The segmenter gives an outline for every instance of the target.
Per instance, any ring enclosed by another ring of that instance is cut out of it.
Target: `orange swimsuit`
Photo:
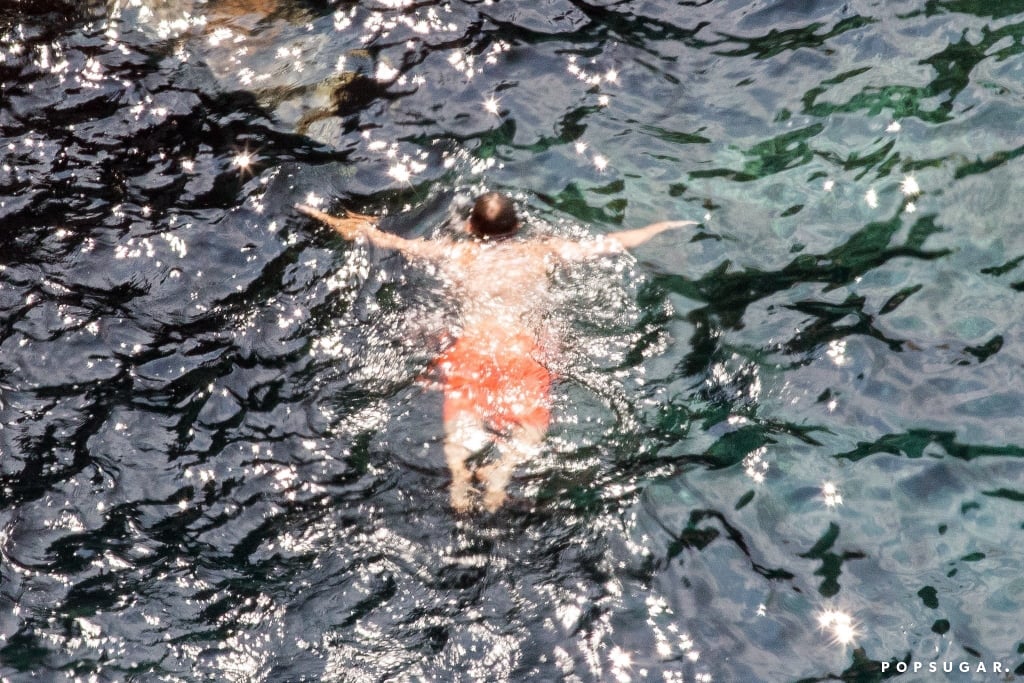
[[[543,432],[547,428],[550,418],[550,372],[535,359],[539,351],[537,340],[529,333],[477,327],[467,331],[437,359],[436,365],[442,373],[444,398],[443,417],[448,422],[464,415],[480,421],[493,431],[504,433],[517,426],[533,427]]]

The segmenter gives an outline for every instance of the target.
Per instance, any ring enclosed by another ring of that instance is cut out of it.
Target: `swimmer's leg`
[[[538,425],[521,425],[514,428],[509,436],[499,442],[500,458],[494,463],[478,468],[476,475],[485,485],[484,504],[487,510],[493,512],[502,506],[507,496],[506,489],[517,466],[535,456],[539,451],[546,430]]]
[[[472,473],[467,465],[468,458],[490,443],[491,439],[480,419],[468,413],[460,413],[444,421],[445,437],[444,450],[446,459],[452,478],[450,493],[451,506],[458,512],[465,512],[470,508]]]

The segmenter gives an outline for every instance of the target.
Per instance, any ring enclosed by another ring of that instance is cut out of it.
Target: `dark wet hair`
[[[469,219],[470,230],[475,234],[484,237],[504,237],[515,233],[519,227],[519,220],[516,214],[514,205],[510,198],[498,192],[489,192],[479,197],[475,203]]]

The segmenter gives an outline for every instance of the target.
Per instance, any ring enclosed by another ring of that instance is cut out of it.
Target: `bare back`
[[[450,258],[439,262],[439,267],[460,298],[462,307],[462,326],[465,333],[486,328],[491,334],[503,330],[510,334],[532,331],[546,308],[548,293],[549,261],[545,257],[548,250],[537,243],[508,241],[493,243],[459,243],[451,245]]]

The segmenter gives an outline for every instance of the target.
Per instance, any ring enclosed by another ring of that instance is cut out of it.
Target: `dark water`
[[[907,663],[906,680],[1010,680],[1024,675],[1022,346],[1024,2],[593,2],[194,2],[133,4],[0,3],[0,681],[725,681],[876,680]],[[699,229],[663,236],[637,253],[558,275],[552,319],[566,336],[553,426],[541,457],[519,471],[505,510],[459,518],[449,510],[438,394],[419,380],[454,313],[429,276],[390,254],[345,244],[291,209],[297,200],[386,214],[388,229],[408,236],[441,234],[483,188],[514,193],[533,230],[585,236],[672,217],[704,221]]]

